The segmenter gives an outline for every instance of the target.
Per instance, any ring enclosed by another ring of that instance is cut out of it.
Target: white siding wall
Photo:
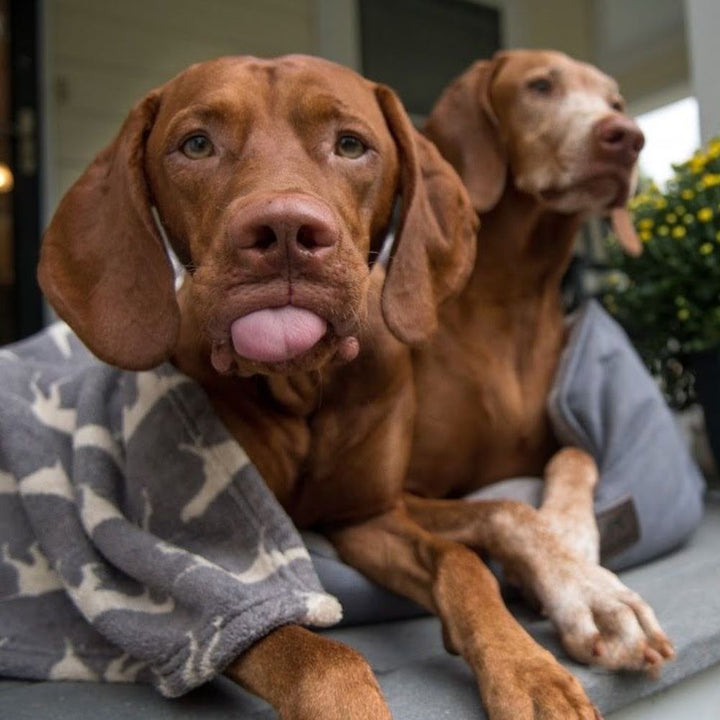
[[[225,54],[253,54],[265,56],[297,51],[318,54],[360,69],[359,36],[356,0],[44,0],[46,137],[46,219],[50,216],[60,197],[96,153],[112,138],[132,104],[149,90],[193,62]],[[659,92],[688,86],[682,23],[682,0],[644,0],[632,3],[612,0],[474,0],[503,9],[505,42],[511,46],[553,46],[602,65],[619,78],[627,98],[637,112],[656,106]],[[717,0],[685,0],[698,5],[711,5]]]
[[[686,0],[686,11],[688,15],[688,35],[692,58],[693,89],[699,103],[701,134],[703,143],[720,132],[720,85],[717,78],[720,61],[720,47],[718,43],[718,30],[720,26],[720,7],[716,0]]]
[[[129,108],[148,90],[162,83],[191,63],[226,54],[251,54],[265,56],[294,52],[315,53],[318,22],[314,0],[45,0],[47,158],[47,212],[49,217],[62,194],[99,150],[113,138]]]

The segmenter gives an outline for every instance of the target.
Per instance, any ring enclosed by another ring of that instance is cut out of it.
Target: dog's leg
[[[398,509],[360,524],[328,533],[343,559],[382,585],[410,598],[437,614],[442,621],[446,647],[464,657],[473,669],[490,720],[597,720],[600,716],[587,698],[579,682],[548,652],[539,646],[515,620],[505,606],[496,580],[477,555],[462,545],[439,538],[424,530],[411,520],[403,510]]]
[[[598,565],[600,556],[600,537],[594,514],[593,503],[594,490],[599,478],[597,465],[591,456],[578,448],[567,447],[558,451],[546,465],[543,499],[539,512],[545,519],[549,527],[566,547],[571,548],[578,555]]]
[[[266,701],[275,708],[282,720],[391,720],[391,716],[370,666],[361,655],[351,648],[298,626],[288,625],[277,629],[256,643],[225,670],[227,676]]]
[[[479,551],[485,551],[500,562],[507,578],[537,599],[557,630],[568,654],[578,661],[614,669],[644,670],[652,674],[657,673],[665,661],[674,656],[672,645],[662,630],[652,609],[639,595],[628,588],[610,571],[576,554],[562,543],[541,512],[525,504],[511,501],[478,501],[436,500],[406,496],[406,504],[411,517],[423,527],[441,536],[467,545]]]

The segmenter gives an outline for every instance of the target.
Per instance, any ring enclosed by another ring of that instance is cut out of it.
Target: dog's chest
[[[285,508],[291,500],[300,470],[306,460],[311,446],[309,429],[304,419],[282,407],[272,405],[255,397],[236,398],[227,403],[228,398],[213,398],[216,411],[232,436],[244,450],[270,489]]]
[[[417,368],[419,411],[417,420],[409,489],[426,495],[461,495],[497,480],[521,475],[540,474],[556,445],[546,409],[547,397],[553,382],[562,336],[546,336],[529,342],[489,328],[481,332],[462,335],[450,333],[419,363]]]
[[[242,390],[214,402],[217,411],[229,431],[244,449],[271,490],[297,525],[301,527],[342,522],[366,517],[388,509],[400,493],[407,466],[414,401],[407,354],[390,353],[388,358],[379,352],[382,362],[376,358],[371,362],[364,356],[346,366],[321,375],[288,378],[278,377],[241,381]]]

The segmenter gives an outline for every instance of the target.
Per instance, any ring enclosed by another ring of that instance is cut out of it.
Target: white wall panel
[[[45,0],[47,109],[48,211],[52,211],[60,197],[90,160],[115,134],[131,106],[148,90],[162,83],[191,63],[227,54],[251,54],[269,56],[292,52],[316,52],[318,25],[316,0],[122,0]]]

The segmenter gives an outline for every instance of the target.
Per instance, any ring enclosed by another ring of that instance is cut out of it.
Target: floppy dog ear
[[[379,85],[376,89],[378,100],[399,152],[402,212],[382,294],[382,312],[388,327],[400,341],[411,344],[418,344],[428,339],[437,328],[437,307],[444,300],[462,289],[474,264],[478,220],[459,177],[431,143],[414,129],[399,99],[389,88]]]
[[[424,132],[436,145],[443,156],[450,162],[460,175],[468,191],[474,208],[481,213],[493,208],[500,199],[507,179],[508,161],[499,130],[495,114],[490,103],[489,93],[492,80],[498,65],[498,59],[487,61],[477,61],[446,88],[433,108],[424,127]]]
[[[145,140],[153,124],[159,102],[159,94],[151,93],[133,108],[114,142],[102,151],[63,198],[43,238],[38,274],[39,282],[46,297],[57,312],[100,359],[123,368],[137,370],[153,367],[168,358],[175,344],[179,327],[179,311],[175,297],[173,271],[152,216],[150,195],[144,172]]]
[[[630,211],[626,206],[612,208],[610,211],[610,221],[614,232],[620,245],[627,254],[634,257],[641,255],[643,251],[643,246],[636,232]],[[639,178],[639,169],[636,164],[633,174],[629,196],[632,196],[636,191]]]
[[[642,254],[643,250],[642,244],[635,230],[633,222],[629,210],[625,207],[613,208],[610,212],[610,218],[613,230],[621,246],[626,253],[631,256],[636,257]]]

